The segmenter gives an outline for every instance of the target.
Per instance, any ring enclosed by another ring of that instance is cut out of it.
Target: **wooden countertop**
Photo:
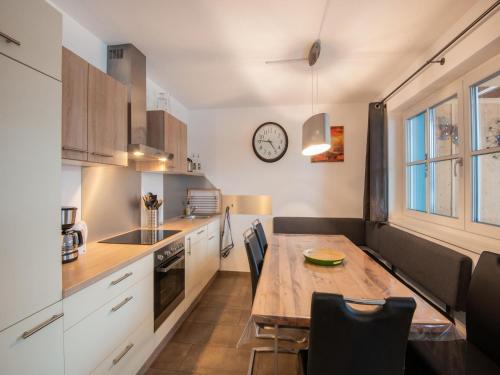
[[[62,273],[63,299],[102,279],[112,273],[130,264],[164,246],[215,220],[220,220],[220,216],[216,215],[210,218],[189,220],[179,218],[168,220],[157,229],[181,230],[181,232],[153,245],[138,245],[112,244],[93,242],[87,244],[87,250],[85,254],[80,255],[76,261],[62,265]]]
[[[280,234],[273,236],[272,243],[266,253],[262,271],[253,304],[252,315],[254,321],[260,324],[276,324],[295,327],[308,327],[310,323],[311,296],[314,291],[342,294],[347,297],[377,299],[392,297],[413,297],[417,304],[412,323],[412,332],[423,334],[442,334],[452,328],[452,323],[423,299],[398,280],[344,236],[340,235],[288,235]],[[314,247],[336,248],[346,254],[345,264],[335,267],[324,267],[304,262],[302,251]],[[355,306],[361,309],[370,309],[370,307]]]

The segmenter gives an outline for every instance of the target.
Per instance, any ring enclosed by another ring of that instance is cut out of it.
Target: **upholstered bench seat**
[[[500,368],[493,361],[472,344],[464,340],[457,340],[455,341],[417,341],[409,342],[407,350],[406,371],[405,375],[500,375]]]

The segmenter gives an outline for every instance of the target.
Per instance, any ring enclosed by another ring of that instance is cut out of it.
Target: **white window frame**
[[[500,55],[496,56],[477,68],[468,73],[463,77],[464,99],[464,115],[468,130],[466,134],[466,152],[464,157],[465,173],[467,177],[467,182],[465,185],[465,227],[466,231],[500,240],[500,227],[493,224],[487,224],[473,221],[473,181],[472,156],[492,152],[500,152],[500,147],[485,149],[488,151],[473,151],[472,138],[472,129],[471,106],[470,88],[485,79],[494,75],[500,71]]]
[[[457,80],[439,90],[413,106],[403,113],[403,124],[404,128],[403,137],[403,155],[404,159],[403,168],[403,175],[404,187],[403,202],[404,214],[409,217],[457,229],[465,229],[464,220],[464,179],[463,162],[461,168],[457,168],[459,175],[459,192],[457,196],[457,213],[456,217],[451,217],[430,213],[430,165],[431,161],[447,160],[451,158],[456,159],[464,159],[465,139],[463,109],[463,90],[461,80]],[[407,171],[407,132],[406,128],[407,120],[425,111],[425,126],[426,168],[427,168],[426,183],[426,212],[409,209],[407,206],[409,189]],[[433,158],[429,158],[430,150],[430,128],[429,109],[455,96],[457,97],[458,106],[457,117],[458,115],[457,123],[460,140],[459,149],[458,153],[451,156]]]

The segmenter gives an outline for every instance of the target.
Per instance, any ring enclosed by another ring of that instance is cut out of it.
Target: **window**
[[[458,217],[458,211],[460,175],[459,169],[462,165],[460,129],[458,111],[458,94],[453,95],[427,107],[424,111],[407,119],[406,124],[406,169],[407,193],[406,208],[413,211],[454,218]]]
[[[471,163],[472,167],[472,220],[475,222],[500,226],[500,99],[500,73],[499,73],[470,87],[470,97],[472,137]]]
[[[425,113],[421,113],[407,120],[407,184],[408,188],[407,193],[407,207],[413,210],[426,212],[426,177],[427,173],[425,137]]]
[[[410,108],[404,115],[405,137],[405,160],[404,167],[406,191],[404,206],[407,217],[450,227],[500,240],[500,54]]]

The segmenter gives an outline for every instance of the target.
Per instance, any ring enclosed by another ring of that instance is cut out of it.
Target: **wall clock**
[[[258,158],[265,162],[271,163],[280,160],[286,153],[288,145],[288,137],[284,128],[280,125],[274,122],[266,122],[259,126],[254,133],[252,142],[254,151]]]

